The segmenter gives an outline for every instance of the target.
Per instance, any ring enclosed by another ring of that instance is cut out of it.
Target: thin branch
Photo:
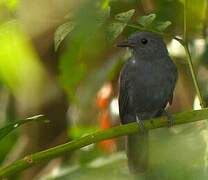
[[[191,57],[190,52],[188,48],[188,44],[186,42],[184,47],[185,51],[185,52],[188,58],[188,62],[189,66],[193,81],[196,91],[198,97],[200,102],[200,104],[202,108],[206,108],[206,104],[203,99],[201,94],[200,91],[198,83],[196,76],[196,75],[195,71],[193,67],[193,63]]]
[[[200,102],[201,107],[204,108],[206,107],[206,103],[203,100],[200,90],[196,75],[196,73],[194,69],[193,64],[191,57],[191,56],[188,45],[188,41],[187,26],[187,16],[188,18],[187,14],[188,4],[187,5],[188,1],[186,0],[184,0],[184,38],[183,36],[184,40],[184,44],[182,44],[185,50],[186,54],[186,55],[188,58],[188,63],[192,77],[193,81],[196,91],[198,97]]]
[[[181,39],[173,35],[158,31],[154,29],[150,28],[143,27],[136,25],[131,24],[127,24],[127,26],[137,29],[143,31],[148,31],[156,33],[169,38],[177,40],[178,42],[184,46],[184,41]]]
[[[139,128],[137,123],[130,123],[126,125],[119,126],[102,131],[99,131],[93,134],[84,137],[55,147],[50,149],[33,154],[27,156],[5,167],[0,170],[0,178],[3,179],[9,176],[24,170],[41,162],[55,158],[65,153],[65,152],[69,152],[94,143],[96,143],[100,141],[125,135],[139,132]],[[208,118],[208,109],[202,109],[204,110],[199,110],[187,112],[184,112],[173,115],[175,125],[183,124],[201,120],[204,120]],[[153,123],[152,123],[148,120],[143,122],[145,123],[144,124],[145,130],[155,129],[156,128],[167,127],[168,123],[167,117],[161,117],[156,119],[152,119]]]

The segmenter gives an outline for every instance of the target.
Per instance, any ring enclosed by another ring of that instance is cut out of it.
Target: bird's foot
[[[169,121],[168,127],[169,127],[173,126],[174,122],[173,116],[170,114],[165,110],[164,110],[162,114],[163,115],[168,117],[168,121]]]
[[[140,119],[139,118],[136,114],[136,121],[138,124],[140,129],[140,133],[143,134],[144,132],[144,122]]]

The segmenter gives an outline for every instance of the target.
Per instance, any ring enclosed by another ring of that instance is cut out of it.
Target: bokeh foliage
[[[67,129],[67,136],[72,139],[76,139],[99,129],[99,113],[105,110],[96,109],[95,100],[101,85],[110,82],[114,91],[110,97],[110,101],[117,96],[117,83],[119,70],[129,57],[129,52],[119,53],[115,46],[115,42],[124,39],[137,30],[129,25],[133,25],[183,37],[184,0],[152,0],[148,1],[132,0],[117,0],[113,1],[107,0],[98,1],[92,0],[84,0],[64,14],[59,20],[54,31],[54,42],[53,46],[59,59],[56,68],[58,72],[57,78],[60,86],[68,96],[69,110],[69,124],[73,124]],[[24,11],[24,1],[12,0],[0,0],[0,7],[2,14],[0,20],[0,79],[1,83],[0,96],[3,89],[12,94],[17,102],[21,101],[21,105],[30,101],[30,111],[35,103],[41,104],[44,98],[42,92],[50,78],[44,65],[44,58],[39,56],[34,46],[34,36],[24,30],[25,24],[18,15],[19,11]],[[206,123],[196,124],[175,127],[170,130],[164,129],[156,130],[151,132],[151,151],[149,179],[179,179],[207,179],[206,169],[207,165],[207,132]],[[51,172],[40,175],[40,179],[96,179],[121,179],[134,178],[128,173],[127,162],[124,151],[124,139],[116,141],[118,147],[113,154],[109,155],[101,146],[97,145],[80,150],[72,154],[72,159],[54,167]],[[198,46],[194,41],[203,40],[205,49],[198,58],[191,49],[204,97],[208,97],[207,88],[208,76],[206,71],[208,62],[207,43],[207,0],[187,0],[187,30],[188,38],[194,47]],[[0,161],[4,164],[12,149],[20,138],[21,133],[14,132],[0,141]],[[179,55],[173,58],[177,63],[180,73],[180,79],[190,80],[183,72],[189,71],[183,67],[187,65],[186,58]],[[187,84],[179,82],[180,91],[176,96],[177,101],[183,100],[188,88],[195,97],[195,93]],[[15,116],[14,120],[7,118],[0,123],[2,128],[18,118]],[[58,19],[40,19],[35,20],[48,24]],[[176,105],[174,107],[179,111],[183,111],[188,107]],[[108,118],[115,119],[118,126],[119,123],[118,116]],[[79,114],[84,114],[86,120],[84,123]],[[173,44],[171,39],[166,39],[169,45]],[[39,28],[34,20],[34,29]],[[189,102],[193,106],[193,98]],[[0,105],[5,104],[2,99]],[[85,110],[81,109],[82,104]],[[170,51],[170,55],[175,54]],[[51,103],[50,98],[47,103]]]

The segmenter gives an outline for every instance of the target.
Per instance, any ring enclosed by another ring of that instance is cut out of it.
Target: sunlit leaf
[[[64,39],[74,28],[74,23],[72,22],[68,22],[64,24],[63,24],[60,26],[58,28],[55,33],[54,38],[55,50],[56,52],[60,44]]]
[[[103,0],[103,2],[101,4],[101,9],[107,8],[109,5],[109,0]]]
[[[141,25],[145,27],[149,26],[154,20],[156,18],[156,14],[150,14],[146,16],[142,16],[137,18],[137,22]]]
[[[36,51],[29,40],[29,38],[26,33],[22,30],[18,22],[13,20],[6,23],[0,24],[0,78],[2,82],[6,85],[19,101],[23,102],[27,102],[30,104],[34,104],[32,103],[38,99],[36,97],[42,98],[39,96],[43,94],[40,89],[43,87],[48,78],[42,63],[40,61]]]
[[[34,121],[34,120],[46,123],[49,121],[45,120],[41,120],[40,118],[44,116],[42,115],[37,115],[23,120],[21,120],[11,123],[8,125],[0,129],[0,140],[10,133],[10,132],[24,124],[30,122],[30,121]]]
[[[16,9],[19,2],[19,0],[2,0],[4,1],[0,0],[0,5],[3,4],[5,4],[10,11],[14,11]]]
[[[159,31],[163,31],[169,26],[172,24],[170,21],[167,21],[163,22],[158,22],[155,28]]]
[[[115,19],[120,21],[126,23],[130,20],[133,15],[134,15],[135,11],[136,10],[132,9],[126,12],[120,13],[116,15],[115,14]]]

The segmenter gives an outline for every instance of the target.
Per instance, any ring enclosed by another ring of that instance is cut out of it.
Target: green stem
[[[130,27],[143,31],[148,31],[156,33],[169,38],[177,40],[178,42],[184,46],[184,41],[181,39],[173,35],[158,31],[154,29],[143,27],[131,24],[127,24],[128,27]]]
[[[188,44],[186,42],[184,46],[184,47],[186,54],[188,58],[188,62],[190,71],[192,76],[193,81],[196,91],[198,97],[200,102],[201,107],[204,108],[206,107],[206,103],[204,102],[201,94],[200,91],[198,83],[196,76],[196,75],[195,71],[193,67],[193,63],[191,57],[190,52],[188,48]]]
[[[204,108],[206,107],[206,105],[204,101],[203,100],[202,96],[200,92],[199,85],[197,79],[196,73],[193,66],[193,62],[192,61],[190,52],[188,46],[188,42],[187,25],[187,12],[188,6],[187,2],[189,1],[185,0],[184,1],[184,44],[182,44],[185,50],[186,54],[186,55],[188,58],[188,62],[189,66],[193,81],[196,91],[198,97],[200,102],[201,107]]]
[[[16,161],[0,170],[0,178],[2,179],[21,171],[24,170],[41,162],[55,158],[58,156],[62,155],[63,153],[72,151],[91,144],[96,143],[100,141],[112,138],[115,138],[119,136],[123,136],[129,134],[139,132],[139,128],[137,123],[129,123],[129,124],[108,129],[103,131],[99,131],[95,133],[81,138],[55,147],[50,149],[33,154],[27,156],[22,159]],[[202,109],[204,110],[199,110],[187,112],[184,112],[173,115],[175,125],[183,124],[206,119],[208,118],[208,109]],[[148,130],[158,128],[165,127],[169,124],[168,123],[167,117],[161,117],[156,119],[152,119],[153,123],[149,121],[145,121],[144,124],[146,130]]]

